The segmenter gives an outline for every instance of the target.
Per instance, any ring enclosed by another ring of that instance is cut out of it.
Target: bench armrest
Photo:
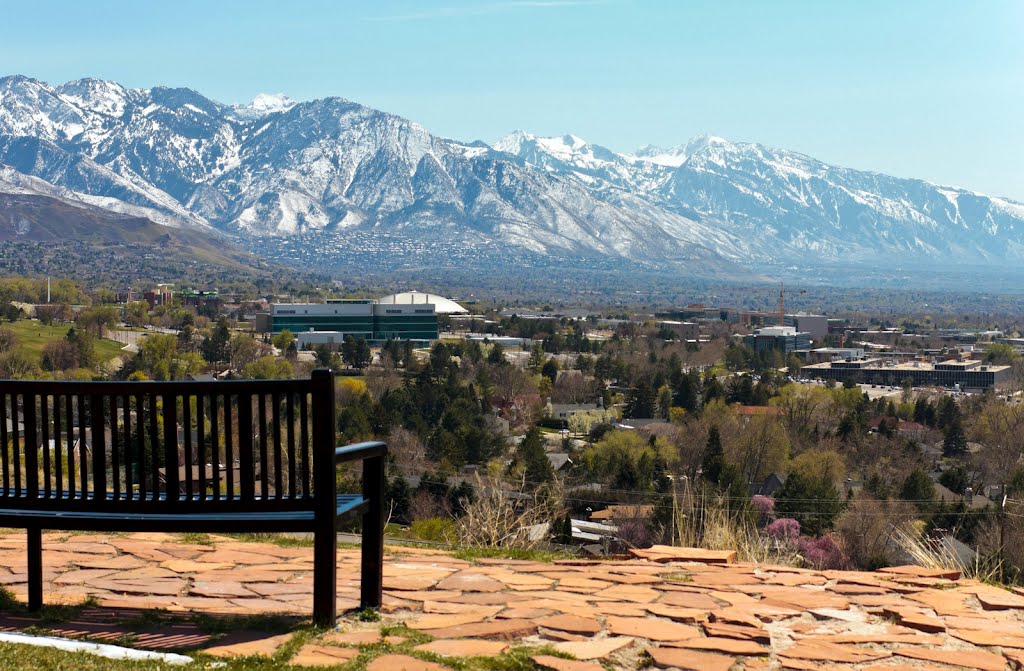
[[[364,460],[370,458],[387,456],[387,448],[385,443],[377,441],[370,441],[337,447],[335,450],[335,464],[339,464],[344,462]]]

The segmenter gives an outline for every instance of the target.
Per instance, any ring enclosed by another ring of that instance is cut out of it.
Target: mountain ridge
[[[422,240],[456,249],[492,250],[504,246],[551,258],[601,258],[673,268],[708,263],[753,267],[771,263],[821,264],[836,260],[916,259],[948,262],[1024,260],[1024,204],[953,187],[834,166],[800,153],[706,135],[669,148],[641,147],[631,154],[618,153],[570,134],[547,139],[520,130],[489,144],[441,138],[414,121],[337,97],[295,102],[282,94],[262,94],[246,105],[224,105],[188,88],[129,89],[115,82],[87,78],[56,85],[18,75],[0,78],[0,164],[116,210],[148,213],[162,224],[229,233],[252,247],[282,246],[293,235],[323,232],[332,245],[346,245],[344,231],[385,236],[413,251]]]

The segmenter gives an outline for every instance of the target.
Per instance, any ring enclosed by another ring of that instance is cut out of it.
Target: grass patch
[[[453,548],[451,553],[454,558],[470,561],[481,559],[503,559],[545,562],[551,562],[555,560],[572,559],[578,559],[579,555],[561,551],[516,548],[508,547],[469,547],[465,548]]]
[[[260,532],[248,532],[250,533],[224,534],[235,540],[243,542],[262,543],[269,543],[279,547],[288,548],[305,548],[314,546],[314,540],[311,535],[308,537],[297,537],[283,534]]]
[[[57,324],[46,326],[34,320],[19,320],[14,322],[4,324],[4,328],[10,328],[16,335],[19,347],[36,359],[40,358],[44,346],[50,342],[63,339],[73,324]],[[97,360],[105,362],[121,354],[122,344],[108,339],[96,339],[95,344],[95,352]]]
[[[180,535],[182,543],[198,545],[211,546],[215,544],[213,539],[209,534],[203,533],[185,533]]]

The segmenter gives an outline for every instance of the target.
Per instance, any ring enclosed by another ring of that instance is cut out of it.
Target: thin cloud
[[[604,4],[605,0],[512,0],[505,2],[497,2],[478,6],[454,7],[440,7],[420,12],[364,17],[363,20],[369,22],[405,22],[490,15],[509,11],[535,9],[543,9]]]

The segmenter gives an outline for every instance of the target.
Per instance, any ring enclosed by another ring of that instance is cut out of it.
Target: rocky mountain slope
[[[704,136],[669,151],[648,147],[627,156],[573,137],[541,138],[517,131],[491,146],[439,138],[411,121],[336,97],[297,103],[282,96],[261,96],[248,105],[224,105],[188,89],[128,89],[116,83],[87,79],[55,86],[20,76],[0,78],[0,163],[19,176],[40,178],[72,199],[170,225],[228,232],[254,248],[274,249],[298,233],[322,246],[324,253],[377,236],[412,252],[425,242],[435,249],[518,250],[538,257],[596,259],[670,267],[688,263],[816,263],[840,260],[918,259],[954,262],[1020,259],[1024,254],[1024,205],[963,190],[831,166],[796,153]]]

